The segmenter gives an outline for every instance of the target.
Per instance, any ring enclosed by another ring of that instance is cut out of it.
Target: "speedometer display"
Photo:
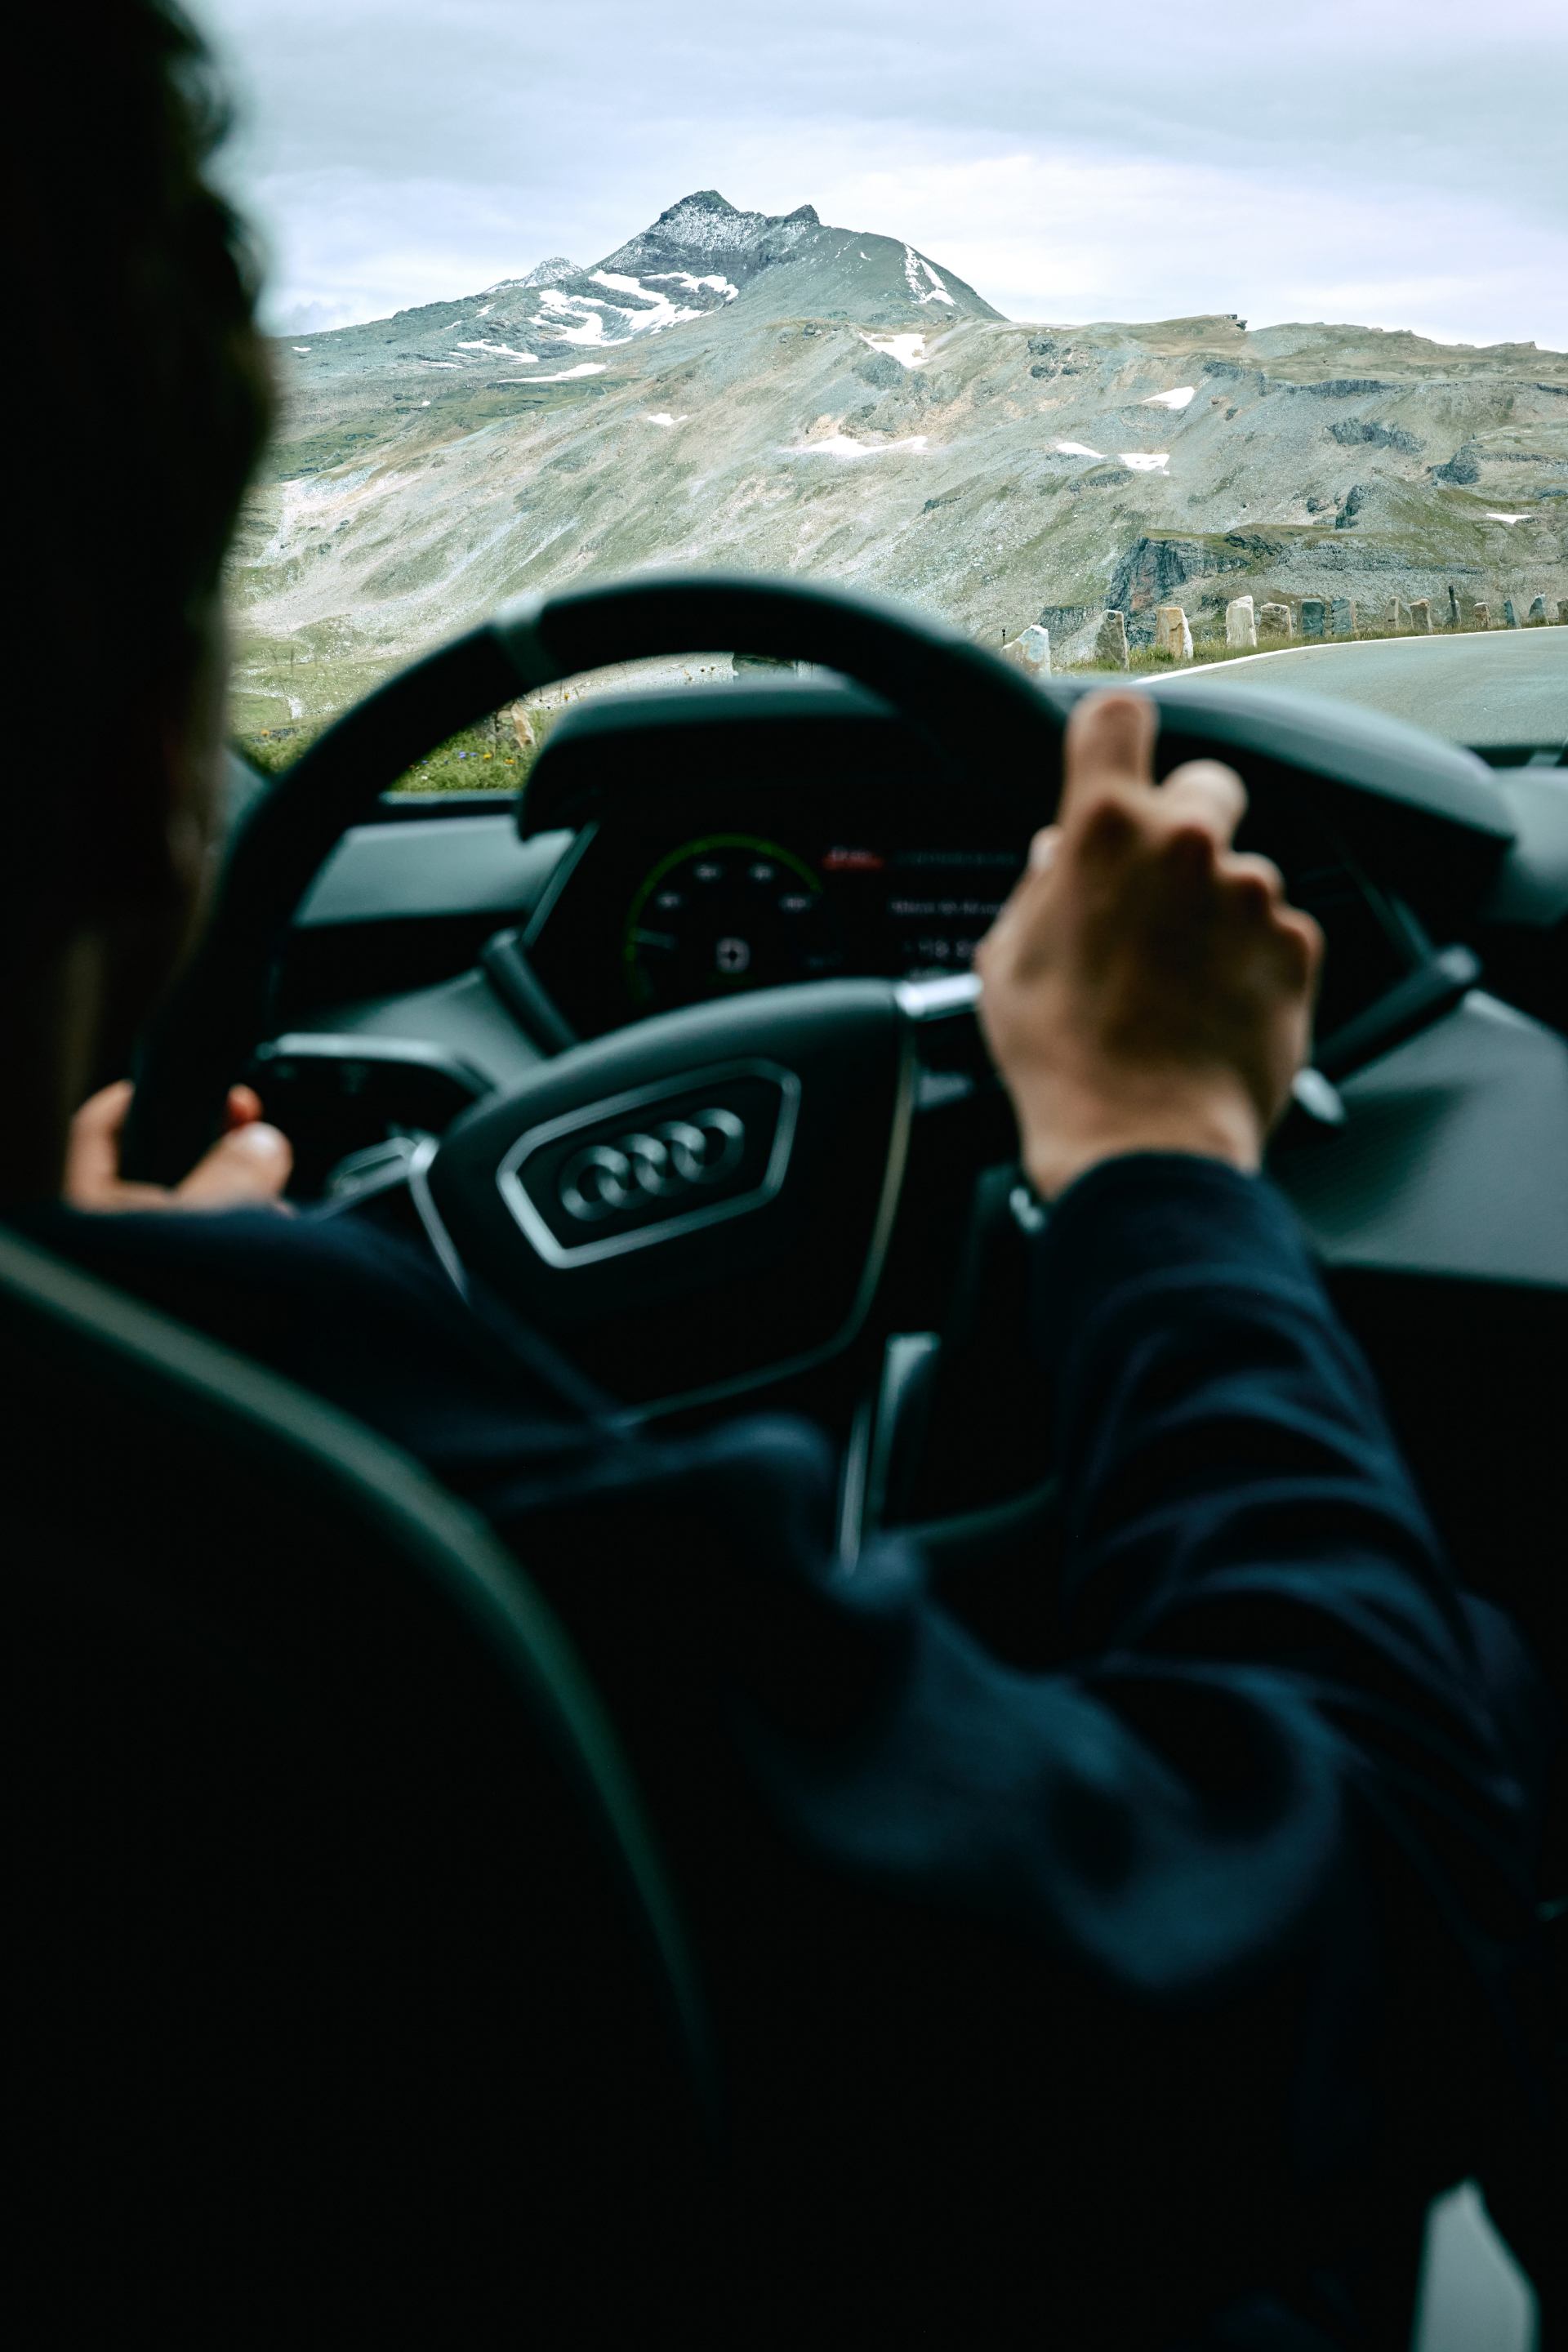
[[[789,848],[762,835],[715,833],[682,842],[647,870],[630,896],[623,941],[627,998],[637,1011],[659,1011],[746,989],[794,983],[838,973],[915,977],[964,971],[1023,865],[1022,850],[954,845],[909,845],[831,837]]]
[[[794,853],[760,836],[718,833],[686,843],[660,860],[638,885],[628,912],[623,950],[632,1002],[653,1011],[686,1004],[738,990],[778,985],[826,976],[838,969],[843,959],[819,875]]]

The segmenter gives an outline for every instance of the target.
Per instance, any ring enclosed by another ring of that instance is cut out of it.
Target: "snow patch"
[[[542,289],[539,299],[552,315],[532,320],[564,341],[588,345],[619,341],[636,335],[657,332],[703,315],[700,311],[679,306],[666,294],[650,292],[637,277],[601,270],[591,273],[592,280],[631,300],[612,304],[601,297],[564,294],[554,289]],[[610,311],[614,323],[605,317]]]
[[[1103,454],[1085,445],[1071,441],[1058,440],[1053,446],[1061,454],[1098,460],[1101,458]]]
[[[903,248],[906,282],[912,299],[922,304],[938,301],[955,307],[953,298],[932,266],[906,244]]]
[[[857,330],[860,339],[874,351],[890,355],[908,370],[926,364],[924,350],[925,337],[923,333],[913,332],[879,336]]]
[[[603,362],[583,362],[566,370],[541,376],[531,380],[539,383],[562,382],[594,375],[606,372],[606,365]]]
[[[313,347],[302,346],[294,346],[292,351],[300,355],[309,355]]]
[[[538,364],[538,355],[517,350],[511,347],[480,340],[465,341],[455,347],[462,350],[479,352],[489,355],[510,357],[520,363]]]
[[[1484,515],[1484,519],[1498,520],[1506,524],[1512,525],[1523,520],[1531,519],[1529,512],[1508,513],[1487,510]]]
[[[929,437],[923,435],[906,436],[898,440],[877,444],[860,443],[840,430],[815,440],[803,442],[787,447],[784,454],[796,457],[825,456],[842,461],[847,461],[905,451],[915,452],[925,451]]]
[[[1184,410],[1195,396],[1195,386],[1182,386],[1146,398],[1141,404],[1154,405],[1174,411]]]
[[[1121,462],[1129,469],[1135,472],[1152,473],[1163,471],[1169,465],[1169,453],[1119,453]]]
[[[531,323],[555,334],[561,341],[581,344],[603,343],[606,339],[603,313],[608,306],[601,298],[565,294],[549,287],[541,290],[539,299],[551,316],[537,316]]]
[[[487,303],[479,309],[477,314],[479,319],[488,317],[494,307],[493,303]]]
[[[741,289],[721,274],[695,276],[689,272],[677,270],[648,274],[647,283],[677,282],[683,285],[690,291],[710,290],[721,294],[726,302],[737,298]]]
[[[689,419],[688,414],[676,415],[667,412],[645,413],[645,420],[656,425],[667,428],[671,428]]]

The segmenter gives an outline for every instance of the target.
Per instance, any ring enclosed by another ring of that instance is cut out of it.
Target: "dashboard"
[[[835,977],[935,978],[963,971],[1024,867],[1030,835],[1047,812],[1046,795],[979,793],[912,730],[884,722],[873,730],[838,691],[818,715],[806,693],[791,697],[805,741],[771,725],[773,692],[726,698],[734,709],[697,713],[694,696],[626,696],[574,715],[541,755],[523,813],[526,833],[537,794],[550,826],[570,825],[573,839],[521,939],[529,967],[573,1036],[595,1037],[639,1018],[749,990]],[[1280,864],[1292,898],[1318,917],[1329,941],[1321,1025],[1339,1028],[1417,964],[1430,944],[1414,911],[1374,884],[1331,818],[1305,795],[1279,790],[1255,809],[1241,840]]]

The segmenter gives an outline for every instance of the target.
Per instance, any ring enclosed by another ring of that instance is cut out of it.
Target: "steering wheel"
[[[865,1330],[889,1249],[919,1108],[994,1098],[973,1026],[977,983],[957,976],[931,982],[815,982],[690,1007],[572,1049],[462,1117],[414,1168],[415,1194],[433,1242],[459,1285],[472,1270],[602,1373],[628,1401],[694,1401],[827,1360]],[[1048,819],[1058,790],[1061,732],[1071,690],[1057,698],[956,632],[890,604],[815,585],[720,575],[658,575],[520,603],[400,674],[342,718],[250,807],[233,837],[202,940],[144,1039],[122,1160],[128,1175],[174,1183],[216,1133],[226,1088],[267,1032],[271,975],[297,906],[344,832],[416,759],[508,699],[600,667],[717,646],[825,666],[877,692],[946,751],[980,790],[1004,800],[1020,831]]]

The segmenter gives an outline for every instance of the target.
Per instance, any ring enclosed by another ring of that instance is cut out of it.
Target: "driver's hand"
[[[1035,837],[1028,868],[978,951],[982,1021],[991,1051],[1015,1103],[1027,1173],[1039,1194],[1049,1199],[1100,1160],[1131,1151],[1172,1150],[1211,1156],[1252,1171],[1307,1054],[1322,936],[1312,918],[1286,905],[1277,868],[1229,847],[1247,802],[1239,778],[1215,761],[1189,762],[1156,787],[1152,765],[1158,715],[1149,697],[1120,690],[1084,698],[1067,726],[1063,794],[1057,824]]]
[[[89,1211],[224,1209],[261,1204],[284,1205],[280,1198],[292,1167],[292,1150],[284,1134],[263,1120],[261,1100],[248,1086],[232,1087],[226,1100],[226,1131],[176,1188],[127,1181],[120,1174],[120,1143],[133,1093],[130,1082],[119,1081],[93,1095],[76,1114],[69,1130],[63,1192],[69,1205]]]

